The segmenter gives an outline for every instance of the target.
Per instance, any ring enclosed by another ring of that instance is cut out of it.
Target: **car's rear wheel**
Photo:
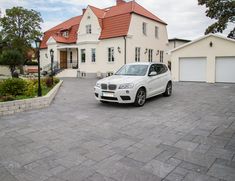
[[[134,104],[136,105],[134,106],[141,107],[145,104],[146,100],[146,92],[144,88],[140,88],[137,92]]]
[[[168,82],[168,84],[167,84],[165,92],[162,94],[167,97],[171,96],[172,92],[172,82]]]

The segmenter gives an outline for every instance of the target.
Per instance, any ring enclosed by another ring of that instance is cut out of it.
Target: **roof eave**
[[[161,21],[148,17],[141,14],[134,12],[129,13],[131,14],[135,14],[146,18],[154,21],[162,24],[167,26],[168,24],[163,21]]]

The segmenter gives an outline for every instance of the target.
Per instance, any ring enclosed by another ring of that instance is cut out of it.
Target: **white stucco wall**
[[[235,41],[232,41],[224,39],[219,37],[213,36],[212,35],[207,37],[189,45],[174,51],[171,53],[172,71],[173,80],[175,81],[179,81],[179,60],[180,58],[193,57],[206,57],[207,59],[207,82],[210,83],[214,83],[215,81],[215,61],[216,57],[218,57],[235,56]],[[209,46],[210,42],[212,42],[213,46],[211,47]]]
[[[127,40],[127,58],[128,56],[127,63],[129,63],[135,61],[135,47],[140,47],[141,49],[141,61],[148,61],[148,53],[145,54],[146,48],[149,49],[153,49],[153,61],[160,61],[160,53],[156,56],[158,49],[160,52],[160,50],[164,51],[164,63],[165,61],[165,56],[167,48],[168,38],[166,25],[159,23],[141,16],[134,14],[132,14],[132,16],[129,30],[128,35],[131,35],[130,36]],[[143,34],[142,30],[142,26],[143,22],[147,23],[147,36]],[[159,29],[159,34],[158,38],[155,38],[155,27],[156,25]]]
[[[98,19],[91,9],[88,7],[80,23],[78,34],[78,39],[76,45],[75,45],[78,49],[79,70],[88,74],[90,73],[94,74],[101,73],[105,74],[108,72],[116,72],[120,67],[124,65],[125,57],[125,44],[124,37],[113,38],[109,39],[99,40],[101,29]],[[160,61],[160,52],[157,56],[158,49],[164,51],[164,61],[167,48],[168,39],[166,26],[160,23],[156,22],[135,14],[132,14],[130,26],[127,38],[127,52],[126,56],[127,60],[127,63],[135,62],[135,47],[141,47],[141,61],[148,61],[148,53],[145,54],[146,49],[153,49],[153,61]],[[55,53],[55,61],[60,59],[60,51],[64,51],[67,49],[60,49],[60,47],[65,45],[56,44],[52,38],[47,41],[48,49],[42,50],[41,53],[42,66],[50,63],[50,49],[53,49]],[[108,62],[108,48],[114,47],[114,52],[115,62]],[[68,50],[67,58],[69,63],[70,57],[69,52],[72,51],[73,53],[73,59],[77,62],[77,53],[75,48]],[[81,49],[86,49],[86,62],[84,63],[81,62]],[[96,62],[91,62],[91,49],[96,49]],[[144,36],[142,32],[142,24],[143,22],[147,23],[147,36]],[[86,25],[90,25],[91,23],[92,29],[92,33],[87,35],[86,31]],[[159,38],[155,38],[155,26],[159,27]],[[44,57],[47,52],[48,58]],[[118,51],[118,47],[120,47],[120,52]],[[67,45],[68,47],[71,45]]]
[[[11,74],[10,70],[8,66],[0,66],[0,75],[9,76],[11,76]]]

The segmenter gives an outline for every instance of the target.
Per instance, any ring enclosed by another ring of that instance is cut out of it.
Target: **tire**
[[[146,93],[145,89],[141,88],[137,91],[135,100],[134,104],[136,107],[140,107],[144,106],[144,105],[146,101]]]
[[[171,96],[172,92],[172,83],[171,82],[167,82],[169,83],[167,84],[165,92],[162,94],[166,97],[167,97]]]

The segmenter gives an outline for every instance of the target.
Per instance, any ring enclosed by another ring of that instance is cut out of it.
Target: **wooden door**
[[[67,51],[60,51],[60,68],[63,69],[67,69]]]

